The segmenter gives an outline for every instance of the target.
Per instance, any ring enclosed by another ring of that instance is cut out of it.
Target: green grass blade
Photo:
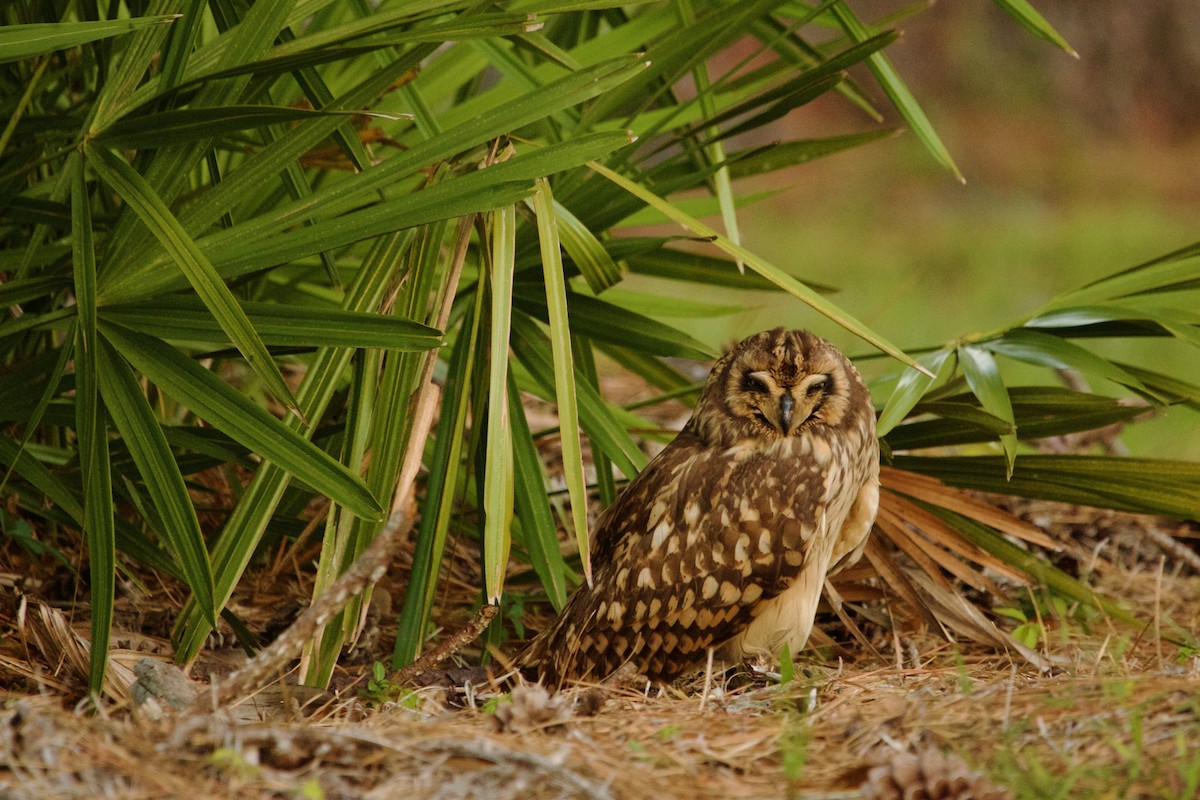
[[[1058,387],[1014,387],[1009,390],[1020,438],[1027,441],[1101,428],[1119,421],[1132,419],[1145,413],[1145,407],[1127,405],[1117,399],[1081,393]],[[996,434],[1011,430],[994,416],[972,419],[972,413],[983,414],[972,402],[977,402],[973,395],[960,395],[943,401],[919,404],[914,410],[915,416],[930,413],[942,414],[942,418],[908,423],[892,429],[886,438],[893,451],[934,447],[942,447],[995,440]]]
[[[1058,456],[1027,454],[1019,458],[1011,477],[1006,478],[1006,461],[998,457],[937,457],[895,456],[894,465],[899,468],[930,475],[956,487],[1141,513],[1162,514],[1191,520],[1200,515],[1200,463],[1092,456]]]
[[[220,534],[210,547],[218,604],[225,604],[250,561],[287,488],[290,476],[284,469],[269,461],[260,465]],[[354,280],[346,289],[343,306],[346,310],[362,312],[378,310],[395,278],[394,254],[407,236],[384,238],[371,250]],[[324,415],[336,393],[343,384],[343,377],[355,351],[348,348],[324,348],[316,354],[297,391],[297,397],[306,418],[315,423]],[[211,629],[193,602],[188,602],[173,633],[177,661],[184,663],[191,661],[199,651]],[[285,427],[301,437],[311,437],[313,430],[293,414],[282,421]]]
[[[97,291],[96,260],[93,224],[83,158],[76,154],[71,158],[71,204],[73,275],[80,334],[84,343],[88,346],[82,355],[86,358],[95,358],[94,346],[97,321]]]
[[[876,52],[869,56],[868,64],[873,74],[898,111],[930,153],[962,183],[965,179],[918,103],[885,54]],[[870,38],[870,32],[842,0],[838,1],[830,7],[845,31],[856,42],[863,42]]]
[[[604,246],[588,228],[572,212],[555,199],[554,206],[556,225],[563,248],[575,263],[591,290],[597,294],[621,281],[621,271]]]
[[[76,355],[76,402],[80,468],[83,479],[83,525],[87,547],[90,580],[89,591],[92,636],[88,683],[90,693],[99,694],[103,688],[112,623],[115,592],[116,549],[108,437],[105,413],[101,406],[96,383],[96,364],[88,349],[88,340],[81,325],[77,330]]]
[[[154,149],[201,140],[210,139],[267,126],[302,122],[316,117],[362,115],[393,120],[396,116],[367,111],[320,110],[262,105],[178,109],[144,116],[124,118],[96,134],[94,140],[105,144],[128,149]]]
[[[181,4],[181,18],[170,27],[167,41],[164,46],[160,63],[161,72],[159,80],[161,87],[166,88],[174,87],[180,84],[190,58],[203,28],[205,17],[203,12],[206,4],[205,0],[184,0]]]
[[[493,213],[491,221],[491,257],[490,264],[491,318],[488,405],[487,410],[487,443],[484,458],[484,566],[485,592],[490,602],[497,603],[502,593],[511,545],[511,522],[513,507],[513,450],[507,393],[510,324],[516,240],[516,207],[508,206]]]
[[[1145,391],[1146,387],[1136,377],[1112,362],[1074,343],[1049,334],[1023,328],[1008,331],[998,339],[982,342],[980,346],[993,352],[1026,362],[1054,368],[1066,368],[1106,378],[1120,385]]]
[[[194,241],[145,180],[122,159],[102,147],[88,147],[89,162],[101,177],[122,196],[167,251],[219,324],[242,354],[250,367],[273,395],[289,408],[297,409],[296,401],[266,348],[233,295]]]
[[[928,371],[881,336],[782,270],[731,241],[642,186],[593,161],[589,166],[594,170],[688,230],[692,234],[709,239],[720,249],[740,260],[760,274],[851,333],[859,337],[906,365],[924,372]]]
[[[433,602],[447,534],[454,511],[464,444],[464,435],[470,402],[470,376],[473,371],[483,310],[482,293],[478,293],[470,316],[459,333],[451,353],[432,457],[429,464],[429,478],[413,558],[413,567],[399,621],[393,663],[395,668],[411,663],[421,651]]]
[[[773,173],[791,166],[802,164],[860,146],[885,139],[893,138],[901,132],[892,128],[874,131],[813,139],[784,142],[756,149],[748,153],[735,153],[730,156],[730,174],[735,179]]]
[[[556,525],[547,497],[548,489],[542,463],[532,438],[516,383],[510,373],[508,400],[513,442],[514,480],[514,506],[521,523],[524,545],[528,553],[530,562],[541,581],[548,598],[556,611],[561,610],[567,601],[566,567],[559,544]]]
[[[553,197],[548,183],[542,179],[532,197],[538,228],[554,373],[554,386],[560,425],[563,468],[570,501],[572,526],[581,558],[585,578],[590,586],[592,577],[587,516],[588,498],[582,457],[571,338],[566,289]]]
[[[1156,395],[1160,397],[1165,397],[1169,403],[1186,405],[1196,411],[1200,411],[1200,385],[1181,379],[1174,375],[1168,375],[1139,366],[1122,363],[1117,363],[1118,366],[1136,377]]]
[[[1035,35],[1052,44],[1074,57],[1079,59],[1079,55],[1074,49],[1045,19],[1027,0],[995,0],[996,4],[1014,18],[1024,27]]]
[[[943,350],[919,357],[917,361],[925,366],[929,372],[922,372],[910,367],[903,372],[896,386],[879,415],[876,428],[877,437],[882,438],[907,416],[941,374],[949,355],[954,351]]]
[[[702,342],[670,326],[604,300],[575,292],[563,294],[575,317],[573,331],[597,341],[631,347],[650,354],[705,360],[714,359],[718,354]],[[535,296],[535,289],[522,287],[516,298],[517,307],[552,324],[555,315],[548,310],[548,298]]]
[[[964,376],[973,393],[979,400],[984,409],[1015,429],[1015,419],[1008,391],[995,360],[990,352],[980,347],[965,345],[957,349],[958,357]],[[1009,476],[1011,476],[1016,455],[1017,433],[1001,434],[999,438],[1003,447]]]
[[[360,479],[322,450],[286,427],[283,423],[216,376],[173,348],[157,340],[112,324],[103,324],[104,336],[134,367],[171,396],[235,440],[275,463],[291,474],[360,516],[371,519],[381,519],[382,510],[378,502],[367,490]]]
[[[752,271],[743,274],[738,272],[735,261],[704,255],[669,249],[664,246],[672,239],[643,237],[619,237],[605,242],[606,248],[613,257],[625,261],[633,273],[689,283],[694,282],[709,286],[767,292],[783,291],[780,287]],[[818,290],[824,288],[810,282],[809,287]]]
[[[98,375],[96,311],[96,266],[91,213],[82,159],[75,157],[71,174],[71,203],[73,228],[73,270],[79,322],[75,327],[75,400],[78,458],[83,491],[83,527],[87,548],[90,575],[91,647],[88,678],[89,691],[97,697],[103,689],[113,615],[116,570],[114,516],[106,413],[98,391]]]
[[[649,461],[612,410],[606,404],[597,390],[581,379],[576,368],[575,385],[580,421],[593,446],[602,449],[626,476],[632,479]],[[550,341],[533,320],[521,313],[514,313],[512,320],[513,350],[515,355],[537,383],[542,395],[551,402],[555,396],[554,368]]]
[[[178,19],[180,15],[172,14],[114,20],[4,25],[0,30],[0,63],[20,60],[95,41],[126,34],[148,27],[162,25]]]
[[[1200,251],[1195,247],[1190,247],[1170,256],[1155,260],[1129,270],[1125,270],[1061,296],[1052,301],[1043,311],[1059,310],[1071,306],[1085,306],[1098,304],[1110,300],[1138,295],[1195,287],[1200,279]]]
[[[741,238],[729,169],[727,164],[720,128],[715,125],[706,125],[705,132],[707,140],[704,150],[709,163],[719,166],[713,177],[713,188],[720,204],[722,222],[728,238],[735,244],[741,244]],[[703,117],[711,120],[716,114],[717,110],[706,63],[701,61],[692,66],[692,75]],[[676,9],[683,27],[696,24],[696,15],[692,0],[675,0]],[[738,262],[739,271],[744,271],[744,265]]]
[[[439,346],[442,340],[440,331],[401,317],[317,307],[299,309],[274,303],[244,301],[240,305],[266,345],[276,346],[381,348],[402,351],[423,351]],[[231,341],[200,301],[186,297],[156,298],[153,303],[106,306],[99,312],[103,319],[164,339],[225,343]]]
[[[215,626],[218,610],[213,601],[214,583],[207,549],[192,502],[182,476],[158,421],[154,416],[133,374],[124,361],[102,339],[98,344],[99,388],[107,409],[144,482],[154,508],[163,525],[160,533],[187,581],[208,621]]]

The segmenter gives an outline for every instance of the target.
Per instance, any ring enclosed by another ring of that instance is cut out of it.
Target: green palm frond
[[[1154,364],[1118,364],[1090,344],[1100,336],[1168,337],[1200,345],[1200,318],[1178,296],[1200,286],[1196,246],[1068,293],[1008,328],[906,353],[813,284],[768,261],[737,234],[748,196],[737,183],[891,137],[848,69],[865,64],[925,146],[955,174],[954,162],[887,56],[899,18],[862,22],[846,2],[516,2],[187,4],[156,0],[137,18],[115,5],[112,20],[94,21],[72,7],[18,3],[0,17],[0,417],[0,491],[14,514],[78,540],[89,556],[93,648],[90,689],[102,691],[118,559],[129,558],[181,580],[191,594],[175,625],[176,659],[194,660],[270,531],[323,530],[315,592],[324,591],[380,531],[407,452],[422,453],[427,472],[394,658],[411,662],[426,642],[448,537],[458,535],[477,547],[488,597],[503,598],[510,559],[525,559],[558,607],[587,553],[589,495],[611,503],[620,476],[632,477],[648,460],[635,433],[657,426],[607,398],[596,359],[612,359],[671,398],[694,399],[696,386],[673,359],[716,355],[675,324],[730,311],[726,290],[785,292],[897,361],[900,375],[881,415],[880,432],[903,474],[939,476],[948,485],[1195,516],[1192,466],[1032,455],[1028,441],[1126,421],[1145,407],[1052,384],[1053,369],[1073,369],[1158,407],[1200,404],[1198,389]],[[985,511],[908,494],[888,513],[889,540],[923,564],[983,587],[982,566],[1051,582],[978,529],[1012,533]],[[747,147],[745,137],[829,94],[866,111],[860,131]],[[358,636],[365,598],[358,598],[307,646],[305,680],[324,684],[344,644]],[[557,406],[565,476],[558,495],[522,408],[530,394]],[[252,474],[213,523],[195,504],[206,470],[236,465]],[[412,401],[431,374],[442,388],[441,413],[428,443],[413,434]],[[689,297],[662,311],[663,298],[621,285],[631,274],[689,287]],[[999,4],[1038,36],[1068,47],[1026,1]],[[898,520],[913,510],[940,539],[931,544],[906,537]],[[1013,386],[1010,362],[1046,368],[1047,382]],[[737,42],[741,60],[721,68],[711,57]],[[696,218],[713,213],[724,230]]]

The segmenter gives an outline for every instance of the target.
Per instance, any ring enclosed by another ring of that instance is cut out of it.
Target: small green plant
[[[1019,623],[1010,634],[1022,644],[1032,649],[1036,648],[1038,644],[1045,636],[1045,630],[1042,624],[1035,619],[1029,619],[1024,611],[1018,608],[1010,607],[1000,607],[993,609],[996,613],[1015,620]]]
[[[504,595],[503,601],[505,618],[512,626],[517,638],[524,639],[526,635],[523,620],[525,613],[525,596],[518,593],[509,593]]]
[[[506,693],[488,698],[481,707],[483,713],[491,715],[495,714],[499,707],[504,704],[508,704],[512,702],[511,694]]]
[[[1176,753],[1178,759],[1176,769],[1179,782],[1179,791],[1173,796],[1179,800],[1192,799],[1200,797],[1200,753],[1194,752],[1194,740],[1190,743],[1183,732],[1178,732],[1175,737]]]
[[[317,778],[313,777],[305,780],[298,786],[293,796],[300,800],[325,800],[325,796],[323,791]]]
[[[655,734],[656,738],[661,741],[670,741],[679,735],[683,730],[681,726],[673,724],[665,726]]]
[[[960,692],[965,695],[971,694],[974,689],[974,682],[967,671],[965,663],[961,653],[955,653],[955,661],[957,676],[957,680]]]
[[[785,642],[781,647],[779,655],[780,669],[780,686],[783,687],[787,686],[793,682],[795,678],[796,672],[795,664],[793,660],[789,645]]]
[[[809,745],[812,739],[812,729],[808,722],[795,711],[785,715],[785,723],[779,739],[779,747],[781,766],[785,778],[790,782],[799,781],[806,765]]]
[[[411,710],[417,710],[420,705],[420,697],[416,692],[401,685],[394,683],[388,679],[386,667],[380,661],[375,661],[372,666],[372,677],[368,680],[367,687],[359,695],[372,705],[377,706],[386,703],[394,703]]]
[[[233,775],[242,780],[248,780],[257,777],[261,771],[259,767],[246,761],[242,753],[233,748],[221,747],[214,750],[206,759],[207,763],[222,772]]]

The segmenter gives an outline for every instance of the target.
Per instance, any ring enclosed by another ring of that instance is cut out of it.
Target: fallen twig
[[[479,637],[498,613],[499,607],[495,605],[483,605],[467,625],[432,649],[426,652],[409,665],[396,671],[388,678],[389,682],[396,684],[406,684],[422,673],[433,669],[442,661]]]

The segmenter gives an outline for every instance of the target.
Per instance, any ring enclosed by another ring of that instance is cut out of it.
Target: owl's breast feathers
[[[707,651],[743,634],[773,599],[785,592],[818,551],[822,581],[833,550],[853,551],[860,541],[838,547],[836,540],[862,485],[877,482],[878,459],[873,431],[859,425],[850,437],[827,436],[822,433],[774,441],[751,440],[720,450],[707,446],[689,425],[630,485],[598,521],[594,535],[592,587],[581,587],[571,598],[554,626],[536,638],[517,660],[523,666],[535,665],[540,680],[555,686],[567,680],[600,680],[629,661],[644,676],[671,679],[704,659]]]

